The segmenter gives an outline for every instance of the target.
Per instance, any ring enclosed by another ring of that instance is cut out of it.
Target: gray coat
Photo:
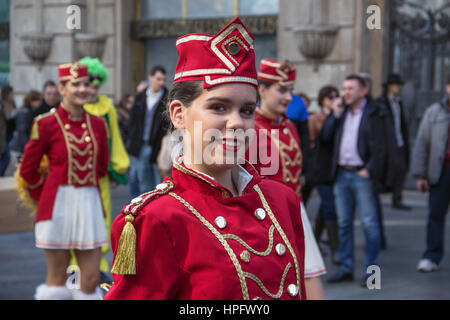
[[[438,183],[444,164],[447,141],[449,133],[450,112],[448,110],[448,96],[440,103],[436,103],[427,108],[421,122],[417,136],[413,152],[411,170],[414,177],[418,179],[427,179],[430,184],[433,185]]]
[[[5,151],[6,147],[6,143],[7,135],[6,129],[7,123],[5,114],[3,109],[3,105],[0,101],[0,154],[1,154]]]

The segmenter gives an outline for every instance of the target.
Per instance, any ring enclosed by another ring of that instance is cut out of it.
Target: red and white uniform
[[[133,200],[114,221],[111,233],[111,240],[114,253],[113,285],[104,299],[191,299],[202,300],[279,299],[297,300],[305,299],[304,270],[304,239],[302,222],[298,215],[300,207],[296,194],[289,188],[275,181],[263,180],[251,165],[235,166],[231,171],[233,182],[239,192],[237,196],[206,175],[188,168],[179,161],[175,161],[172,173],[173,179],[166,178],[155,190]],[[179,58],[174,82],[193,81],[203,81],[204,88],[227,83],[243,83],[257,86],[253,37],[237,17],[216,35],[192,34],[177,39]]]
[[[302,156],[298,134],[295,126],[285,115],[279,124],[264,116],[259,108],[255,115],[255,128],[257,134],[252,142],[258,146],[253,145],[250,149],[254,148],[259,155],[267,156],[271,160],[267,163],[260,161],[254,164],[259,173],[265,168],[271,168],[276,162],[278,169],[276,172],[266,175],[267,177],[284,183],[294,190],[300,199],[302,199],[301,186],[302,160]]]
[[[104,216],[98,189],[98,180],[107,173],[109,159],[106,128],[103,119],[88,114],[84,111],[82,120],[72,121],[69,113],[60,105],[57,109],[34,120],[38,135],[31,138],[25,149],[24,156],[20,166],[20,175],[29,185],[28,189],[31,197],[38,201],[35,223],[36,246],[40,248],[53,249],[72,249],[87,250],[102,246],[108,243],[104,221]],[[43,176],[38,170],[41,160],[44,155],[48,156],[50,170],[47,176]]]
[[[31,196],[39,202],[35,222],[51,219],[55,197],[59,187],[65,185],[71,185],[75,187],[97,186],[99,178],[107,174],[108,162],[108,151],[106,127],[103,119],[84,113],[82,121],[72,121],[68,112],[61,106],[54,111],[36,119],[39,132],[39,140],[31,139],[26,146],[20,168],[20,174],[30,186],[29,191]],[[43,155],[47,155],[50,166],[50,171],[47,177],[42,176],[38,171]]]
[[[303,278],[304,245],[302,224],[297,214],[300,209],[297,197],[291,189],[275,181],[261,179],[252,166],[236,167],[233,172],[233,179],[243,194],[234,198],[231,192],[207,176],[174,162],[173,179],[166,178],[156,190],[133,201],[114,222],[111,233],[112,249],[116,252],[120,235],[125,224],[125,215],[132,213],[135,217],[134,225],[137,237],[136,248],[136,275],[114,275],[114,283],[104,299],[186,299],[203,300],[274,299],[306,299]]]
[[[290,187],[296,193],[300,200],[301,208],[300,216],[303,222],[305,239],[305,278],[317,277],[326,273],[325,265],[310,225],[306,210],[303,203],[301,188],[302,168],[303,158],[301,150],[301,143],[295,126],[284,114],[280,120],[272,119],[264,113],[263,109],[257,109],[255,117],[255,126],[256,134],[247,153],[247,157],[261,175],[270,179],[279,181]],[[282,64],[269,59],[262,59],[260,66],[260,70],[258,74],[258,79],[270,83],[278,83],[283,86],[290,85],[294,83],[296,76],[295,69],[291,68],[286,64]],[[251,150],[256,150],[251,157]]]

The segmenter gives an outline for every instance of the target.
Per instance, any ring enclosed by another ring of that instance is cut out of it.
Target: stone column
[[[76,53],[74,35],[76,33],[91,33],[108,35],[102,60],[109,72],[109,81],[101,90],[101,94],[109,95],[116,103],[125,92],[134,93],[133,47],[130,37],[130,25],[135,13],[134,1],[93,0],[11,0],[11,84],[15,88],[17,103],[21,106],[24,95],[32,89],[42,90],[43,83],[48,80],[58,81],[57,64],[70,62],[78,58]],[[53,42],[49,56],[40,70],[23,52],[23,44],[19,37],[22,32],[41,32],[54,34]],[[77,5],[81,10],[81,30],[70,30],[67,26],[67,20],[69,16],[66,9],[71,5]]]
[[[298,75],[294,92],[304,92],[313,100],[312,110],[317,108],[316,100],[319,89],[325,85],[333,85],[340,88],[343,81],[348,74],[364,71],[372,73],[374,78],[374,84],[377,85],[381,78],[382,69],[382,37],[383,31],[368,32],[366,25],[367,16],[366,12],[367,6],[372,3],[380,4],[383,15],[385,0],[288,0],[280,1],[278,33],[278,60],[290,59],[296,66]],[[340,27],[333,50],[320,66],[318,72],[314,71],[314,66],[301,55],[297,47],[297,43],[292,29],[297,26],[306,26],[313,24],[323,24],[336,25]],[[378,88],[374,91],[378,93]]]
[[[23,101],[23,97],[29,90],[34,89],[41,91],[44,83],[48,80],[58,81],[57,64],[64,63],[74,60],[74,44],[72,35],[74,31],[67,28],[67,20],[69,16],[67,13],[68,6],[73,5],[79,6],[81,10],[81,31],[85,29],[86,0],[11,0],[10,44],[11,84],[15,89],[17,105],[22,105]],[[40,68],[29,59],[24,52],[23,45],[20,35],[26,32],[52,33],[54,36],[50,52],[43,66]]]

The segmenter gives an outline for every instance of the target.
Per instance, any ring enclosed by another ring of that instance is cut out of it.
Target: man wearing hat
[[[402,202],[402,192],[409,166],[409,140],[407,123],[405,118],[404,107],[400,98],[403,82],[400,75],[392,73],[388,75],[387,81],[383,84],[384,94],[376,100],[386,115],[386,123],[385,125],[388,162],[386,176],[386,185],[388,189],[392,191],[392,203],[394,208],[401,210],[410,210],[411,208]]]

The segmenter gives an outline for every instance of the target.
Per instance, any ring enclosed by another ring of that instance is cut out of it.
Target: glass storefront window
[[[248,16],[277,15],[279,10],[279,0],[141,0],[142,19],[146,20],[169,19],[202,19],[229,18],[231,19],[238,10],[238,16]],[[178,58],[178,55],[175,47],[176,37],[161,37],[148,39],[145,45],[145,64],[147,74],[156,65],[161,65],[165,67],[167,72],[167,80],[166,84],[169,89],[172,85],[175,69]],[[276,36],[272,35],[265,36],[256,36],[254,41],[257,67],[262,58],[266,58],[277,59],[277,45]]]
[[[10,83],[10,44],[9,39],[0,39],[0,87]],[[10,17],[10,0],[2,0],[0,3],[0,23],[2,28],[9,23]]]
[[[4,0],[0,1],[0,22],[9,22],[10,10],[10,0]]]
[[[231,17],[235,15],[235,7],[236,5],[237,14],[241,16],[268,15],[274,15],[278,14],[279,8],[279,0],[141,0],[142,8],[142,18],[147,19],[176,19],[185,18],[189,19],[204,18],[212,18]]]
[[[233,16],[233,11],[234,1],[228,0],[187,0],[187,18],[210,18],[229,17]]]
[[[243,16],[258,15],[274,15],[278,14],[279,8],[279,0],[239,0],[239,14]]]
[[[182,18],[182,0],[141,0],[142,8],[142,18],[147,19],[178,19]]]

